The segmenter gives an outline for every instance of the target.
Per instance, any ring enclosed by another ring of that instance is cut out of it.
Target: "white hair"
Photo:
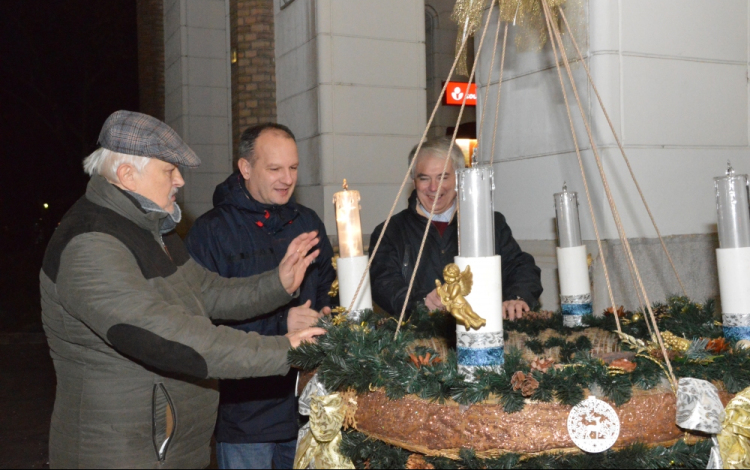
[[[450,157],[452,169],[454,171],[465,168],[465,161],[462,150],[454,143],[451,149],[451,139],[446,137],[430,139],[424,141],[417,157],[418,160],[429,155],[429,156],[444,159],[448,158],[448,152],[450,148]],[[415,157],[416,152],[419,145],[415,145],[408,156],[409,165]],[[411,170],[412,178],[416,178],[416,168],[417,164],[415,163]]]
[[[147,157],[143,157],[115,152],[105,148],[100,148],[84,159],[83,164],[84,170],[89,176],[100,175],[112,182],[120,183],[117,175],[117,171],[120,166],[124,164],[129,164],[136,168],[138,173],[142,172],[151,159]]]

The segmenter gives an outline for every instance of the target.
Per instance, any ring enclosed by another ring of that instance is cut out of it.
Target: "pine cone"
[[[530,397],[539,387],[539,382],[535,379],[529,374],[526,378],[521,388],[521,392],[524,397]]]
[[[434,465],[431,464],[426,461],[423,455],[419,454],[411,454],[409,457],[405,466],[406,469],[435,469]]]
[[[522,371],[518,371],[516,372],[515,372],[511,379],[511,384],[513,388],[513,390],[519,390],[521,389],[526,378],[526,376]]]

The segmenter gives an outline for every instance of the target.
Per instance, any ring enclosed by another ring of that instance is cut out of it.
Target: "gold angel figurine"
[[[473,275],[468,265],[462,274],[457,264],[451,263],[444,268],[443,275],[446,282],[443,284],[438,280],[435,281],[437,292],[443,304],[451,315],[453,316],[468,329],[478,329],[486,324],[486,320],[480,317],[472,308],[465,298],[465,296],[470,294],[473,283]]]

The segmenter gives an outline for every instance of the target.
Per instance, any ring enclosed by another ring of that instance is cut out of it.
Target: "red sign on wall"
[[[444,104],[452,106],[461,106],[463,102],[464,97],[467,93],[467,82],[463,82],[449,81],[444,97]],[[476,84],[472,83],[468,88],[468,95],[466,98],[466,106],[476,106],[477,100]]]

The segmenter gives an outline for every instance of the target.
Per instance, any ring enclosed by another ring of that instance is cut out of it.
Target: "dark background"
[[[107,116],[118,109],[139,110],[136,0],[0,0],[0,173],[0,332],[41,330],[38,275],[45,247],[54,228],[71,205],[84,193],[88,178],[82,170],[82,159],[97,148],[98,132]]]

